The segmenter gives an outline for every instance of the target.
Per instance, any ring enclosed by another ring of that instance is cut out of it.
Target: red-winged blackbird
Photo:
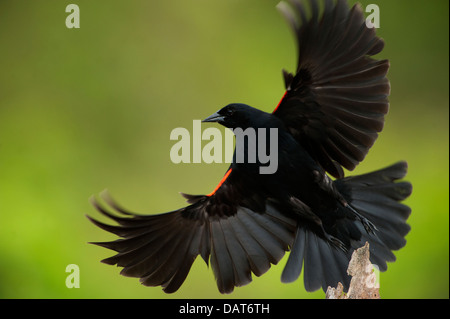
[[[350,279],[346,271],[352,251],[369,241],[371,261],[383,271],[387,269],[386,263],[396,260],[392,250],[398,250],[406,244],[405,235],[411,230],[406,222],[411,208],[399,203],[410,195],[412,188],[410,183],[396,181],[405,177],[407,165],[402,162],[372,173],[344,178],[343,167],[351,171],[362,161],[383,127],[384,117],[388,110],[389,81],[386,77],[389,66],[388,60],[376,60],[370,57],[382,51],[385,42],[376,36],[375,30],[367,27],[361,7],[357,5],[349,9],[345,1],[325,1],[321,11],[316,0],[309,1],[311,10],[305,10],[303,1],[290,0],[290,5],[283,3],[278,6],[294,30],[299,48],[298,67],[295,75],[283,70],[286,92],[272,115],[243,104],[230,104],[206,119],[207,122],[217,122],[229,128],[277,128],[278,166],[274,174],[259,174],[260,161],[236,161],[236,152],[233,162],[222,180],[213,192],[207,195],[184,195],[190,205],[172,212],[156,215],[141,215],[126,211],[106,196],[105,200],[116,214],[110,212],[94,199],[93,204],[99,211],[119,224],[113,227],[90,218],[95,225],[123,238],[110,242],[95,243],[119,253],[102,262],[123,267],[122,275],[140,278],[141,283],[147,286],[162,286],[166,293],[175,292],[183,283],[196,257],[200,254],[206,263],[210,260],[220,293],[231,293],[235,286],[248,285],[253,274],[260,276],[281,259],[286,251],[291,251],[280,280],[287,283],[296,280],[304,267],[305,290],[312,291],[341,283],[348,289]],[[249,151],[249,143],[245,143],[244,150]],[[328,177],[327,172],[337,179]]]

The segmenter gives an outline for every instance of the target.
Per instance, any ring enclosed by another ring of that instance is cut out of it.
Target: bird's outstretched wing
[[[229,170],[225,178],[214,192],[208,195],[184,195],[191,205],[172,212],[156,215],[141,215],[127,211],[105,196],[104,201],[111,209],[106,208],[94,197],[92,201],[99,212],[119,224],[109,225],[88,217],[97,226],[122,238],[109,242],[98,242],[94,244],[116,251],[117,254],[101,262],[122,267],[121,275],[140,278],[142,284],[148,286],[162,286],[166,293],[176,292],[184,281],[196,257],[200,254],[206,263],[210,261],[220,293],[231,293],[235,286],[247,285],[251,280],[251,273],[260,276],[280,260],[293,242],[296,223],[279,212],[264,196],[243,184],[238,172]]]
[[[282,119],[293,135],[320,165],[333,176],[340,178],[344,176],[343,167],[352,171],[358,163],[362,161],[375,141],[384,124],[384,115],[389,111],[388,96],[390,92],[390,85],[386,76],[389,66],[388,60],[376,60],[370,57],[381,52],[385,42],[375,34],[375,28],[367,28],[362,8],[358,3],[349,10],[346,1],[340,0],[336,2],[325,0],[322,15],[317,0],[309,0],[311,9],[309,16],[302,0],[290,0],[290,5],[282,1],[278,7],[294,30],[299,51],[297,70],[295,76],[283,70],[286,89],[286,93],[272,114]]]

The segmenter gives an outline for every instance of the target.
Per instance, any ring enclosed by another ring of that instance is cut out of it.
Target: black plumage
[[[386,77],[390,62],[371,58],[383,49],[384,41],[377,37],[374,30],[366,27],[363,13],[359,4],[349,9],[345,0],[325,0],[323,10],[319,10],[319,1],[308,1],[311,10],[305,10],[305,1],[291,0],[278,6],[294,30],[299,50],[298,66],[295,75],[283,70],[286,93],[273,113],[267,113],[243,104],[230,104],[206,119],[205,122],[217,122],[229,128],[276,129],[278,149],[278,168],[273,174],[261,174],[258,169],[263,162],[237,161],[236,152],[232,164],[216,189],[208,195],[184,195],[190,205],[175,211],[157,215],[142,215],[124,210],[105,194],[103,205],[94,197],[92,202],[101,213],[116,222],[117,226],[108,225],[89,217],[95,225],[120,237],[116,241],[95,243],[118,253],[102,262],[123,267],[122,275],[140,278],[141,283],[148,286],[162,286],[165,292],[172,293],[180,288],[198,254],[212,267],[220,293],[231,293],[235,287],[251,283],[252,274],[259,276],[281,260],[286,252],[291,251],[281,278],[283,282],[294,282],[303,271],[306,290],[312,291],[341,283],[348,289],[350,279],[346,272],[351,253],[366,242],[370,242],[371,260],[383,271],[387,269],[387,263],[396,260],[392,251],[402,248],[406,243],[405,237],[410,229],[406,222],[411,210],[400,202],[411,194],[412,184],[400,180],[406,175],[407,163],[400,162],[384,169],[360,176],[344,177],[343,167],[351,171],[363,160],[382,129],[388,109],[389,82]],[[248,140],[244,145],[245,153],[251,150]]]

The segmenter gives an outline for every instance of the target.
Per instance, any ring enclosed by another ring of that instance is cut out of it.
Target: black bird
[[[110,208],[93,198],[93,204],[100,212],[119,224],[114,226],[90,219],[97,226],[120,237],[115,241],[94,243],[117,252],[114,256],[103,260],[104,263],[123,267],[122,275],[140,278],[142,284],[148,286],[162,286],[165,293],[173,293],[179,289],[198,255],[211,264],[220,293],[231,293],[235,287],[251,283],[252,274],[259,276],[281,260],[286,251],[291,251],[281,279],[284,283],[295,281],[303,269],[305,287],[308,292],[340,283],[348,290],[350,279],[346,272],[352,252],[366,243],[370,244],[371,262],[384,271],[395,258],[392,251],[402,248],[406,243],[405,237],[410,228],[406,221],[410,214],[410,208],[399,202],[410,196],[412,184],[400,180],[406,175],[407,165],[404,161],[374,172],[345,178],[343,169],[352,170],[362,161],[382,129],[389,105],[390,84],[386,76],[389,66],[388,60],[376,60],[371,57],[382,51],[385,42],[375,35],[375,29],[368,28],[360,5],[348,7],[346,1],[324,1],[320,11],[318,1],[309,0],[310,10],[305,10],[305,1],[291,0],[278,6],[294,30],[299,49],[298,66],[295,75],[283,70],[286,92],[273,113],[267,113],[243,104],[230,104],[203,121],[217,122],[229,128],[276,129],[276,139],[265,144],[278,143],[278,165],[274,174],[261,174],[258,168],[265,165],[260,161],[252,162],[247,158],[239,162],[235,158],[218,186],[209,195],[185,195],[189,206],[167,213],[155,215],[142,215],[125,210],[105,195],[104,201]],[[244,152],[251,151],[249,140],[244,139]],[[253,143],[259,146],[260,136]]]

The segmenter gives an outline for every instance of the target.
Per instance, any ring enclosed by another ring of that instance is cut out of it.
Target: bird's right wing
[[[247,285],[251,280],[251,273],[260,276],[281,259],[293,241],[296,222],[282,214],[265,198],[245,185],[237,172],[230,169],[215,191],[209,195],[185,195],[191,205],[172,212],[155,215],[140,215],[123,209],[109,198],[104,198],[110,209],[105,208],[99,201],[93,198],[93,204],[99,212],[119,224],[109,225],[87,216],[97,226],[122,238],[109,242],[98,242],[94,244],[116,251],[116,255],[103,260],[104,263],[123,267],[122,275],[140,278],[142,284],[148,286],[162,286],[166,293],[176,292],[183,283],[196,257],[200,254],[208,265],[210,259],[220,293],[231,293],[235,286]]]
[[[384,124],[384,116],[388,111],[388,96],[390,92],[390,85],[386,76],[389,66],[388,60],[376,60],[371,57],[381,52],[384,46],[384,41],[375,35],[375,28],[367,28],[362,7],[358,4],[349,9],[345,0],[325,0],[322,15],[317,0],[310,0],[310,17],[302,0],[290,0],[290,5],[281,1],[278,7],[294,30],[299,50],[297,71],[295,75],[284,71],[286,93],[273,113],[282,120],[296,139],[324,169],[334,176],[340,178],[344,176],[342,166],[352,171],[358,163],[362,161],[375,141]]]

